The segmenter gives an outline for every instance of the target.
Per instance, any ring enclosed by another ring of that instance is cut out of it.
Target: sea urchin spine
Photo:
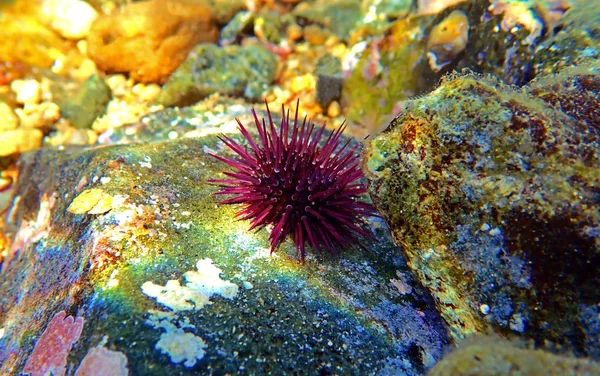
[[[237,212],[236,217],[251,221],[250,229],[272,225],[270,236],[271,252],[290,234],[304,263],[306,243],[316,250],[326,249],[332,252],[342,246],[358,242],[358,235],[372,238],[371,234],[359,226],[363,216],[375,216],[376,211],[373,206],[356,198],[366,192],[366,187],[359,181],[363,176],[357,151],[359,143],[348,149],[350,140],[342,144],[340,139],[345,128],[344,124],[329,134],[324,141],[325,125],[318,129],[306,118],[299,124],[297,103],[294,120],[290,124],[290,113],[282,106],[282,119],[278,133],[267,104],[268,123],[259,120],[253,108],[252,112],[258,133],[258,141],[254,139],[237,118],[239,129],[249,146],[244,147],[224,134],[218,138],[239,157],[229,158],[211,154],[215,158],[231,166],[235,170],[224,172],[230,179],[210,181],[221,186],[215,194],[235,196],[224,200],[219,204],[241,204],[241,210]]]

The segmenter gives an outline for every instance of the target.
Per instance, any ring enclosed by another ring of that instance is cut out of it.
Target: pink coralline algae
[[[66,315],[65,311],[60,311],[55,315],[46,328],[27,361],[23,370],[23,374],[33,376],[44,376],[50,374],[57,376],[62,376],[66,374],[67,357],[73,345],[79,338],[82,332],[84,319],[81,317],[74,318]]]
[[[109,350],[102,346],[98,346],[89,350],[76,371],[75,376],[128,376],[127,361],[127,357],[122,352]]]

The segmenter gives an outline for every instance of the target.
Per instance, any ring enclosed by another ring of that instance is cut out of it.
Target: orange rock
[[[88,37],[88,52],[101,71],[129,73],[136,81],[163,83],[185,58],[192,47],[200,42],[215,42],[218,36],[213,9],[203,0],[152,0],[127,4],[120,12],[111,15],[100,17],[94,23]]]

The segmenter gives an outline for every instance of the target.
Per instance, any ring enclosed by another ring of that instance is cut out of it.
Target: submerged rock
[[[102,71],[128,73],[137,81],[146,82],[164,83],[170,75],[186,57],[191,48],[201,42],[216,42],[218,34],[212,8],[203,1],[192,2],[181,0],[152,0],[131,3],[124,6],[121,12],[106,16],[99,17],[93,24],[87,40],[89,54]]]
[[[573,376],[591,376],[600,374],[600,364],[586,359],[558,355],[539,350],[521,348],[505,340],[497,338],[477,337],[462,345],[437,363],[435,367],[428,372],[427,376],[445,376],[482,375],[505,375],[514,374],[516,369],[519,375]]]
[[[105,113],[107,105],[112,96],[110,88],[101,76],[94,74],[82,84],[60,84],[54,85],[52,92],[54,101],[59,105],[61,116],[68,120],[75,128],[84,129],[90,128],[94,121]]]
[[[22,156],[19,180],[4,230],[14,239],[3,261],[0,282],[0,320],[4,334],[0,339],[0,373],[19,373],[36,348],[60,334],[63,326],[73,322],[83,323],[81,336],[64,334],[66,345],[55,352],[59,369],[67,358],[66,369],[89,368],[90,357],[109,356],[122,372],[125,363],[131,375],[183,375],[214,372],[252,374],[320,373],[331,374],[421,374],[439,358],[448,339],[430,298],[411,277],[402,258],[393,253],[394,246],[380,220],[371,221],[371,229],[380,242],[364,241],[369,253],[352,246],[339,254],[309,254],[303,266],[289,239],[270,257],[267,229],[247,233],[248,223],[233,221],[234,208],[216,205],[217,199],[210,195],[218,189],[206,180],[221,177],[224,165],[206,152],[224,153],[224,145],[212,134],[232,130],[233,118],[222,118],[218,124],[197,123],[199,114],[171,109],[146,119],[149,128],[180,129],[173,124],[188,122],[190,131],[180,137],[150,143],[99,147],[87,149],[43,150]]]
[[[270,83],[274,80],[277,69],[277,58],[273,53],[261,46],[250,46],[242,47],[235,45],[222,47],[212,44],[200,44],[191,51],[186,59],[165,84],[156,102],[165,106],[184,106],[192,104],[214,93],[219,93],[229,95],[240,95],[252,101],[259,101]]]
[[[490,330],[503,334],[533,339],[540,345],[556,344],[578,354],[600,357],[600,320],[597,314],[600,285],[600,214],[598,198],[600,154],[600,77],[595,66],[564,70],[561,75],[538,80],[523,90],[506,87],[493,79],[472,74],[451,76],[429,95],[407,102],[404,110],[366,148],[365,168],[370,180],[370,196],[388,222],[395,240],[407,255],[410,266],[435,297],[437,306],[455,339]]]
[[[315,75],[317,76],[316,91],[316,97],[317,101],[321,107],[327,109],[333,100],[339,100],[341,93],[343,82],[340,60],[330,55],[325,55],[317,61],[315,69]]]

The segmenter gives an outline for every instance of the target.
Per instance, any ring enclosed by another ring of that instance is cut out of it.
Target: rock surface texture
[[[539,79],[522,89],[509,88],[490,78],[470,74],[447,77],[430,95],[407,102],[404,110],[390,124],[386,130],[372,140],[366,149],[365,169],[371,180],[370,195],[388,222],[394,238],[408,257],[410,266],[435,297],[437,306],[455,339],[491,329],[499,333],[534,339],[538,345],[557,344],[578,354],[600,357],[600,320],[597,314],[600,280],[597,270],[600,266],[600,215],[598,198],[600,190],[600,76],[595,65],[562,70],[560,75]]]

